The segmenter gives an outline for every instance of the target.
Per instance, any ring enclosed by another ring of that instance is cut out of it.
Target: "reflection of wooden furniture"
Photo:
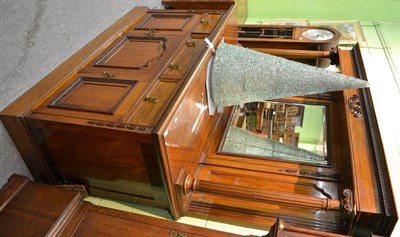
[[[169,237],[173,236],[177,237],[192,236],[238,236],[236,235],[199,227],[191,226],[174,222],[111,209],[97,206],[91,204],[83,201],[78,192],[59,187],[53,187],[46,185],[29,181],[27,178],[21,176],[13,175],[10,179],[8,184],[0,191],[0,228],[2,236],[118,236],[122,237],[129,236],[162,236]]]

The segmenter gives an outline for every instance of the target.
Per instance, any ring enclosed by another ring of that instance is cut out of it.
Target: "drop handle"
[[[196,46],[196,42],[195,42],[191,40],[187,40],[186,45],[188,47],[195,47]]]
[[[103,74],[105,78],[110,78],[114,77],[114,74],[107,72],[104,71]]]
[[[149,96],[145,96],[144,101],[150,102],[152,103],[156,103],[160,100],[157,98]]]
[[[170,230],[169,233],[170,236],[175,237],[187,237],[187,234],[179,231],[174,230]]]
[[[201,24],[205,25],[209,24],[209,20],[207,19],[203,19],[205,18],[201,19]]]
[[[171,63],[169,66],[170,69],[176,70],[180,70],[181,68],[182,67],[178,64]]]
[[[148,36],[154,36],[157,31],[155,29],[151,28],[149,28],[147,32],[144,33]]]

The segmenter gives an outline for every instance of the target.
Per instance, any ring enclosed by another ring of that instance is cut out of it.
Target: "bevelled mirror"
[[[328,165],[327,128],[327,106],[322,103],[301,103],[292,101],[279,100],[275,101],[268,101],[248,103],[234,107],[224,137],[220,146],[219,152],[244,156],[273,159],[305,163],[310,163],[316,165]]]

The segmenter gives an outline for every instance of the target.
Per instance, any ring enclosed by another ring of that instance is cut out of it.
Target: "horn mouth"
[[[217,107],[221,107],[241,104],[251,102],[285,98],[283,97],[297,96],[350,89],[363,88],[368,86],[368,82],[363,80],[300,63],[283,58],[228,44],[221,42],[216,50],[215,57],[210,65],[209,84],[210,97]]]

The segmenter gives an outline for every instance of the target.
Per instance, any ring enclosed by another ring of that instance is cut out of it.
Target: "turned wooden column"
[[[271,203],[294,206],[316,210],[332,210],[339,211],[341,206],[341,201],[336,199],[321,198],[305,195],[265,190],[261,190],[244,187],[214,183],[212,182],[200,180],[187,175],[184,182],[184,193],[195,192],[205,193],[224,196],[267,203]]]

